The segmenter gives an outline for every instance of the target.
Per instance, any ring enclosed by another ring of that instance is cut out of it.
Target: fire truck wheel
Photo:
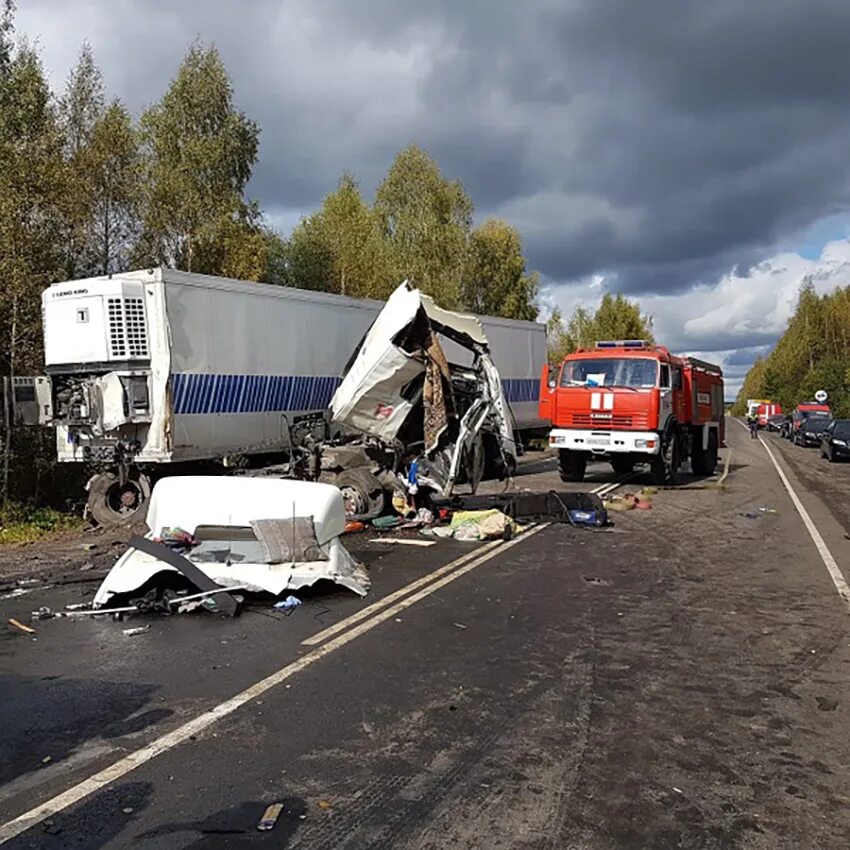
[[[701,446],[695,449],[691,461],[692,470],[695,475],[712,475],[717,465],[718,457],[718,446],[716,434],[713,430],[709,435],[708,446],[704,451]]]
[[[151,489],[149,479],[143,474],[128,478],[122,486],[117,475],[113,472],[107,472],[96,476],[90,483],[87,502],[87,511],[96,524],[104,526],[135,522],[143,518],[147,510]]]
[[[615,456],[611,458],[611,462],[614,472],[618,475],[624,475],[632,472],[634,468],[635,462],[633,458],[626,456]]]
[[[587,459],[585,454],[578,452],[567,450],[559,450],[559,468],[561,480],[565,482],[579,482],[583,481],[585,474]]]
[[[653,483],[664,486],[673,486],[678,484],[680,459],[678,441],[672,433],[665,437],[660,453],[651,461],[651,471]]]

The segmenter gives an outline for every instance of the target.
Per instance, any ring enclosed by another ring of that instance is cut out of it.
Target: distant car
[[[785,414],[774,414],[767,418],[766,427],[767,431],[772,431],[779,432],[783,423],[785,422],[786,418]]]
[[[805,420],[795,432],[794,437],[795,444],[802,447],[816,447],[820,445],[820,435],[828,426],[831,420],[823,416],[810,416]]]
[[[820,449],[821,457],[826,457],[831,463],[840,460],[850,460],[850,419],[836,419],[831,421],[820,435]]]

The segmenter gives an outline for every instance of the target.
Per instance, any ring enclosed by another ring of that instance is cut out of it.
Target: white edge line
[[[443,566],[408,584],[344,619],[309,637],[302,641],[302,645],[316,645],[368,617],[379,610],[456,568],[466,562],[489,551],[498,546],[501,541],[494,541],[483,546],[467,552],[462,556]]]
[[[606,495],[635,477],[636,473],[632,472],[627,474],[616,481],[603,484],[590,491],[592,494],[601,495]]]
[[[236,710],[332,652],[338,649],[475,568],[546,528],[549,523],[532,527],[512,540],[502,543],[497,550],[491,550],[380,613],[258,682],[231,698],[196,717],[169,733],[140,748],[60,794],[0,826],[0,844],[4,844],[49,817],[55,815],[114,782],[159,755],[173,748],[210,727]]]
[[[759,441],[765,449],[815,545],[831,577],[837,591],[850,612],[850,589],[839,567],[814,523],[794,490],[771,449],[764,440],[758,437]],[[741,426],[748,430],[746,425],[735,419]]]

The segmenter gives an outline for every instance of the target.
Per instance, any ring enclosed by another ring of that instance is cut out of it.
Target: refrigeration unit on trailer
[[[16,379],[15,397],[31,422],[55,427],[58,461],[91,463],[98,471],[88,483],[90,513],[100,523],[140,518],[150,492],[149,474],[162,467],[239,457],[272,456],[316,433],[327,433],[330,402],[351,357],[382,308],[381,302],[156,268],[54,284],[43,293],[46,377]],[[482,324],[493,336],[492,357],[501,374],[516,430],[541,427],[535,403],[536,377],[545,358],[545,328],[541,324],[483,317]]]

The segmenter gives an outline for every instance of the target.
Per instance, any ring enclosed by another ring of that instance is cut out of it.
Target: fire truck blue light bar
[[[646,348],[646,341],[642,340],[610,340],[608,341],[600,341],[595,344],[597,348]]]

